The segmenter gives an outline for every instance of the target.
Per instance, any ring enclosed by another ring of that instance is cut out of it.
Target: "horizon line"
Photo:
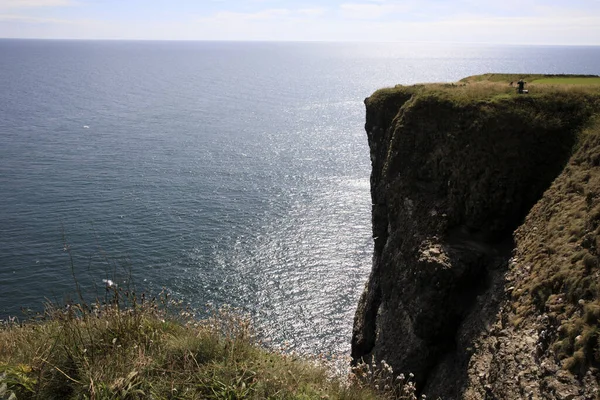
[[[138,38],[136,39],[124,38],[67,38],[19,37],[0,37],[0,40],[48,41],[65,41],[112,42],[194,42],[217,43],[296,43],[349,44],[426,44],[469,45],[524,46],[585,47],[600,47],[600,44],[582,44],[538,43],[518,43],[480,42],[446,41],[372,41],[366,40],[362,41],[358,40],[271,40],[265,39],[259,40],[249,39],[241,39],[237,40],[227,39],[151,39]]]

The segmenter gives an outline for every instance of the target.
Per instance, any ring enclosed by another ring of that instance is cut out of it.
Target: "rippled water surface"
[[[39,310],[45,299],[63,301],[74,289],[69,247],[76,278],[88,293],[104,279],[133,282],[138,289],[154,293],[164,289],[193,306],[231,304],[250,312],[273,340],[307,352],[347,352],[354,309],[370,268],[372,245],[370,234],[369,153],[364,132],[364,98],[379,87],[428,81],[454,81],[469,75],[488,72],[600,73],[600,47],[505,47],[392,44],[27,41],[0,39],[0,318],[18,313],[21,307]]]

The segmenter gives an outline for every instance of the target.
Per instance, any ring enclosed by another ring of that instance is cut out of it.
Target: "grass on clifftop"
[[[568,85],[600,85],[600,77],[554,77],[552,78],[548,78],[536,79],[531,83],[542,84]]]
[[[377,399],[396,398],[416,400],[413,385],[406,380],[395,378],[385,365],[379,368],[363,364],[349,377],[333,377],[323,360],[303,358],[264,349],[255,338],[248,320],[231,311],[222,311],[207,320],[196,321],[186,311],[170,312],[165,301],[149,301],[115,289],[111,304],[79,305],[48,309],[42,318],[22,324],[11,322],[0,327],[0,399],[264,399]],[[129,306],[122,306],[124,300]]]
[[[527,82],[537,82],[563,84],[595,84],[600,79],[597,75],[549,74],[509,74],[490,73],[486,74],[471,76],[460,80],[460,83],[492,82],[507,83],[511,82],[515,83],[520,80],[523,80]]]
[[[596,97],[600,95],[600,77],[596,76],[568,75],[545,75],[525,74],[521,75],[515,74],[486,74],[470,77],[454,83],[436,83],[420,84],[409,86],[398,85],[394,87],[381,89],[368,98],[368,102],[379,103],[384,102],[395,96],[409,95],[432,96],[442,100],[450,101],[460,106],[464,106],[476,101],[494,102],[519,101],[533,101],[547,99],[554,99],[557,95],[576,102],[587,101],[585,97],[589,96]],[[520,78],[528,82],[525,88],[530,92],[527,94],[518,94],[516,83]]]

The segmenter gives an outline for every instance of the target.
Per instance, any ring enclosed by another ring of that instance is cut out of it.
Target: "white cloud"
[[[217,13],[210,17],[202,18],[203,21],[210,20],[232,21],[241,20],[266,20],[277,19],[291,15],[291,11],[287,9],[268,9],[260,11],[249,13],[232,12],[226,11]]]
[[[212,22],[224,22],[231,24],[253,21],[270,21],[275,23],[283,21],[288,21],[294,19],[311,19],[323,16],[328,11],[324,8],[311,8],[293,9],[277,8],[275,9],[267,9],[259,11],[246,13],[238,12],[231,12],[227,11],[219,12],[207,17],[203,17],[198,21],[211,23]]]
[[[68,24],[73,23],[72,21],[52,18],[36,17],[29,16],[25,15],[5,14],[0,14],[0,21],[11,21],[15,22],[15,21],[27,23],[51,23]]]
[[[75,4],[75,2],[71,0],[0,0],[0,9],[9,9],[30,8],[53,7],[58,7],[71,6]]]
[[[297,13],[301,15],[312,16],[321,16],[325,14],[327,10],[324,8],[304,8],[306,9],[301,9],[297,10]]]
[[[479,15],[462,15],[446,18],[441,18],[435,21],[407,22],[400,23],[396,22],[367,21],[359,26],[354,25],[362,34],[363,40],[372,41],[384,40],[389,41],[416,41],[489,43],[508,44],[559,44],[572,45],[581,44],[596,45],[600,44],[600,15],[584,17],[580,16],[549,16],[533,18],[517,17],[483,17]]]
[[[373,1],[372,3],[347,3],[340,5],[343,18],[354,19],[378,19],[395,14],[411,11],[416,7],[415,3],[409,2],[404,2],[400,3],[396,2]]]

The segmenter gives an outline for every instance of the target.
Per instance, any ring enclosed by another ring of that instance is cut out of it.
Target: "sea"
[[[261,334],[273,344],[307,354],[348,354],[355,308],[371,269],[372,252],[369,148],[364,130],[365,112],[363,100],[378,88],[427,82],[453,82],[467,76],[491,72],[505,73],[600,74],[600,47],[522,46],[471,44],[89,41],[23,40],[0,39],[0,319],[32,315],[51,303],[59,305],[78,300],[77,287],[87,299],[105,295],[107,284],[153,296],[164,293],[195,310],[230,306],[251,317]]]

